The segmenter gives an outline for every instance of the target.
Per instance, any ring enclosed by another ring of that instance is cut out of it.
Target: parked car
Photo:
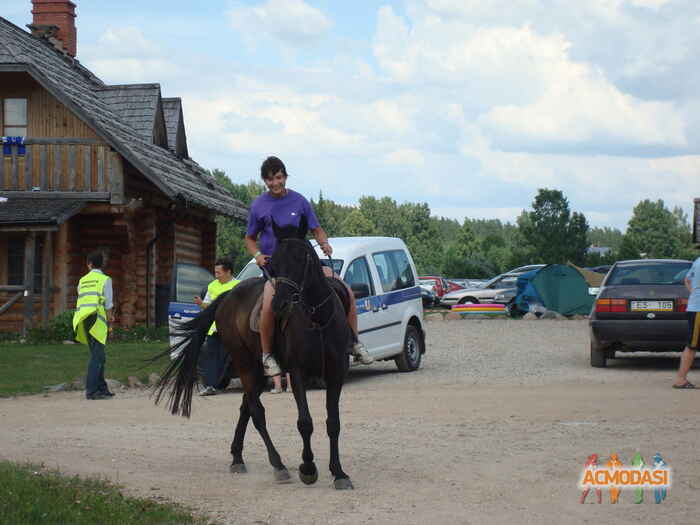
[[[429,307],[435,306],[439,304],[439,300],[435,292],[435,286],[433,281],[428,279],[419,279],[419,285],[421,289],[421,295],[423,306],[424,308]]]
[[[419,280],[430,280],[434,282],[435,288],[435,293],[439,300],[449,291],[449,285],[446,279],[442,277],[438,276],[419,276]]]
[[[500,275],[494,278],[481,288],[461,289],[444,295],[441,300],[444,305],[451,306],[456,304],[479,303],[495,303],[495,296],[508,290],[515,290],[518,274],[511,274],[509,273]]]
[[[401,239],[386,237],[348,237],[328,239],[333,248],[332,263],[323,255],[319,247],[315,248],[323,264],[332,264],[334,270],[351,288],[355,294],[358,317],[359,338],[375,360],[394,360],[400,371],[405,372],[413,371],[419,368],[426,348],[423,324],[423,309],[419,281],[413,261],[407,247]],[[236,278],[241,280],[262,275],[259,268],[252,259]]]
[[[687,336],[687,323],[686,312],[688,300],[688,292],[684,284],[684,279],[692,263],[686,260],[654,259],[618,261],[614,264],[603,282],[590,315],[590,361],[592,367],[605,367],[608,359],[614,358],[616,351],[628,352],[641,351],[679,351],[684,348]]]
[[[169,294],[168,310],[167,315],[170,334],[174,334],[180,324],[194,318],[202,309],[194,302],[194,297],[199,296],[203,297],[202,292],[214,278],[210,271],[197,265],[186,263],[177,263],[173,269]],[[181,338],[177,336],[170,335],[170,345],[174,346]]]
[[[446,280],[448,287],[446,294],[447,293],[465,288],[463,285],[453,280],[447,279]]]
[[[535,270],[540,269],[546,266],[546,264],[534,264],[528,265],[518,267],[510,270],[505,273],[514,274],[520,274],[528,272]]]

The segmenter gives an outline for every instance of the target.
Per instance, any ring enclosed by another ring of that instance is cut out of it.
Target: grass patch
[[[89,352],[88,346],[78,344],[72,345],[54,344],[36,345],[16,344],[0,344],[0,397],[12,395],[43,392],[45,386],[69,382],[86,375]],[[167,358],[155,364],[147,364],[146,360],[167,349],[167,343],[107,343],[106,350],[106,377],[126,383],[128,376],[136,376],[143,382],[147,381],[148,375],[152,372],[160,373],[166,366]]]
[[[30,465],[19,465],[5,461],[0,461],[0,520],[3,525],[57,525],[61,524],[80,525],[173,525],[177,524],[206,525],[212,522],[195,516],[182,506],[145,499],[124,497],[116,486],[104,480],[64,476],[44,468]]]

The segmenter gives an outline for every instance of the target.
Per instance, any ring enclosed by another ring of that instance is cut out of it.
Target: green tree
[[[636,205],[624,236],[620,254],[620,258],[674,258],[682,256],[690,240],[688,223],[683,224],[684,218],[681,209],[674,213],[666,208],[663,200],[652,201],[647,199],[640,202]]]
[[[527,213],[528,220],[523,220],[520,226],[522,235],[526,243],[531,247],[534,258],[531,262],[557,263],[565,263],[570,260],[582,264],[585,259],[585,251],[587,244],[588,225],[584,215],[577,213],[571,214],[568,201],[560,190],[552,190],[544,188],[539,190],[533,202],[532,211]]]
[[[340,228],[342,232],[343,236],[369,236],[376,235],[376,226],[366,217],[362,213],[359,209],[353,209],[344,219]]]

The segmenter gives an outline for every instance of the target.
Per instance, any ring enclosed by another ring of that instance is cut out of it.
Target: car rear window
[[[605,283],[606,286],[616,285],[637,285],[641,284],[648,285],[677,284],[682,284],[687,273],[691,266],[691,263],[671,262],[659,262],[657,263],[644,263],[636,265],[632,264],[616,266]]]

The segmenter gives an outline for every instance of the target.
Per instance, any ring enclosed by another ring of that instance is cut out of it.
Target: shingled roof
[[[146,141],[152,141],[153,133],[157,112],[162,110],[160,103],[160,84],[136,84],[134,85],[122,85],[106,86],[97,92],[98,96],[129,125],[135,129]]]
[[[169,149],[174,152],[180,157],[189,157],[188,153],[182,106],[182,102],[180,98],[162,98],[162,104],[167,132]]]
[[[85,200],[59,199],[16,198],[11,196],[0,198],[0,229],[5,225],[29,224],[36,225],[59,225],[80,211],[88,204]]]
[[[63,55],[42,39],[34,37],[0,16],[0,71],[26,71],[42,86],[77,115],[166,195],[172,199],[207,208],[224,215],[243,218],[248,214],[245,206],[220,185],[194,162],[181,159],[168,149],[155,145],[129,122],[104,99],[112,90],[76,60]]]

